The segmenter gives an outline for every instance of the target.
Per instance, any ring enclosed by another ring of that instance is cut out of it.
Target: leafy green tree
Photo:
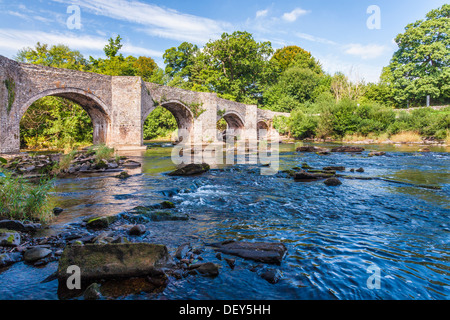
[[[322,68],[319,62],[313,57],[311,53],[297,46],[288,46],[277,50],[271,59],[274,64],[279,67],[281,73],[291,67],[296,66],[300,68],[309,69],[321,75],[323,72]]]
[[[399,106],[405,106],[408,100],[412,105],[419,104],[423,104],[428,94],[434,99],[441,101],[448,101],[450,98],[450,87],[449,83],[450,77],[450,4],[445,4],[441,8],[430,11],[424,20],[419,20],[406,26],[404,33],[398,35],[395,40],[399,48],[392,58],[389,68],[392,73],[392,87],[394,99]]]
[[[26,63],[42,65],[75,70],[86,70],[88,67],[88,62],[84,58],[79,51],[74,51],[64,45],[54,45],[50,47],[46,44],[41,44],[39,41],[34,48],[29,47],[20,50],[15,58],[17,61]]]

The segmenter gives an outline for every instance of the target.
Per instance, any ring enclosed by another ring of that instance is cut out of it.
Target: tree
[[[194,63],[195,56],[199,50],[197,46],[187,42],[183,42],[179,47],[173,47],[165,51],[163,56],[166,67],[165,72],[172,77],[179,75],[180,77],[188,79],[191,75],[191,68]]]
[[[279,68],[281,73],[291,67],[296,66],[301,68],[310,69],[318,74],[322,74],[323,72],[322,68],[319,62],[313,57],[311,53],[297,46],[288,46],[277,50],[271,59],[272,62],[276,64]]]
[[[110,38],[108,41],[108,43],[104,48],[105,55],[110,59],[116,57],[117,54],[123,46],[121,43],[122,38],[121,38],[119,34],[116,38],[117,39]]]
[[[54,45],[50,47],[46,44],[42,44],[39,41],[33,49],[29,47],[20,50],[16,56],[15,59],[20,62],[63,68],[77,70],[86,70],[88,67],[88,63],[79,51],[74,51],[62,44]]]
[[[404,33],[398,35],[395,40],[399,48],[395,53],[389,66],[392,73],[392,88],[395,99],[398,105],[405,106],[408,100],[413,104],[423,104],[428,94],[433,98],[441,101],[450,99],[450,88],[448,80],[450,79],[450,4],[445,4],[441,8],[430,11],[426,16],[426,20],[419,20],[406,26]]]

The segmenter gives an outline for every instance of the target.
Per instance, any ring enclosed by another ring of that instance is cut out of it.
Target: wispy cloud
[[[384,45],[370,44],[366,45],[356,44],[350,44],[345,46],[345,53],[352,55],[357,56],[364,60],[373,59],[377,58],[383,55],[389,49],[388,47]]]
[[[334,45],[337,45],[337,43],[333,41],[326,39],[314,36],[309,34],[301,33],[296,33],[295,35],[300,38],[306,40],[319,43]]]
[[[121,0],[78,0],[77,4],[81,6],[83,10],[87,10],[94,14],[141,25],[146,28],[140,28],[150,35],[176,40],[204,43],[213,38],[216,38],[225,31],[231,28],[231,25],[225,22],[218,21],[211,19],[178,12],[178,11],[139,1]],[[52,0],[56,2],[72,4],[73,0]]]
[[[34,47],[37,41],[51,45],[62,44],[66,45],[74,50],[87,51],[96,51],[101,52],[107,43],[107,39],[103,37],[90,36],[86,35],[78,35],[70,33],[49,33],[40,31],[26,30],[0,29],[0,50],[11,51],[16,52],[20,49],[28,47]],[[136,55],[142,55],[156,57],[162,57],[163,53],[158,51],[152,50],[145,48],[135,46],[129,43],[124,43],[124,45],[120,52]]]
[[[289,22],[295,22],[298,18],[299,17],[308,14],[310,11],[305,10],[301,8],[295,8],[293,11],[289,12],[283,14],[282,19]]]
[[[264,10],[260,10],[256,12],[256,18],[259,18],[266,17],[269,11],[270,10],[266,9]]]

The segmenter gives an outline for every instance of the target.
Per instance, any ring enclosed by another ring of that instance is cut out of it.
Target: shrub
[[[48,222],[53,216],[50,195],[50,191],[53,186],[53,180],[41,180],[38,184],[34,184],[27,182],[21,177],[13,177],[10,172],[5,172],[5,177],[0,179],[0,216],[9,219]]]

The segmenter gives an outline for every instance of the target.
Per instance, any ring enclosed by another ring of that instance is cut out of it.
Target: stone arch
[[[245,122],[243,118],[238,112],[232,111],[228,111],[221,117],[217,120],[219,121],[223,118],[226,122],[227,124],[227,128],[224,132],[220,132],[219,135],[219,141],[221,136],[223,140],[226,140],[226,136],[230,135],[235,137],[236,138],[242,134],[242,132],[245,128]]]
[[[102,100],[93,94],[84,90],[75,88],[59,88],[57,89],[52,89],[41,92],[28,99],[20,108],[19,112],[20,120],[22,118],[30,106],[36,101],[44,97],[53,96],[67,99],[78,104],[87,112],[91,119],[93,126],[93,144],[108,144],[111,124],[109,108]]]
[[[270,129],[270,127],[268,123],[264,120],[260,120],[257,124],[257,136],[258,140],[261,140],[266,138]],[[265,132],[263,131],[261,130],[265,130]]]
[[[161,103],[160,105],[167,110],[172,113],[177,123],[179,137],[186,135],[186,133],[191,137],[193,133],[194,120],[194,116],[191,110],[183,103],[177,100],[170,100]],[[143,119],[143,124],[147,118],[155,109],[153,108],[147,113]]]

